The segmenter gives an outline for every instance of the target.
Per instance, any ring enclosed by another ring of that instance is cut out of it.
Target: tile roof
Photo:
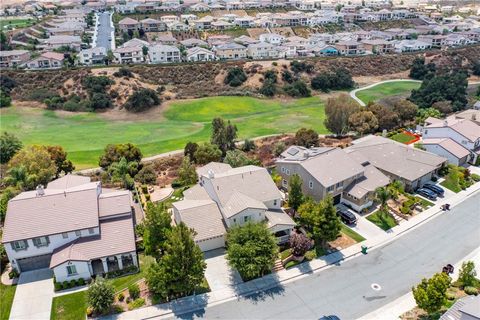
[[[209,200],[210,198],[208,194],[205,189],[201,186],[197,184],[197,185],[194,186],[188,189],[183,192],[184,198],[186,200]]]
[[[379,187],[383,187],[389,184],[390,181],[388,177],[386,176],[380,171],[371,165],[365,166],[364,176],[348,186],[345,190],[347,193],[358,198],[361,198],[368,194],[368,193],[373,192]]]
[[[211,200],[183,200],[172,204],[174,208],[178,211],[181,221],[185,223],[189,227],[194,229],[196,233],[194,237],[195,241],[197,241],[219,236],[224,235],[226,231],[222,215],[216,203]]]
[[[222,207],[222,212],[224,213],[225,217],[230,218],[247,209],[251,208],[265,210],[267,209],[263,202],[259,201],[240,192],[234,192]]]
[[[470,154],[469,150],[465,148],[460,144],[449,138],[432,138],[428,139],[423,139],[422,142],[423,145],[438,145],[445,149],[447,151],[452,154],[456,157],[460,159],[469,155]]]
[[[107,193],[102,193],[99,197],[98,204],[99,202],[99,217],[103,217],[121,214],[126,214],[132,212],[131,193],[127,190],[118,191]]]
[[[69,174],[54,180],[48,183],[47,188],[48,189],[67,189],[73,187],[82,185],[90,182],[90,178],[88,177],[70,174]]]
[[[208,174],[210,170],[215,174],[223,173],[228,171],[232,169],[232,167],[228,164],[217,162],[211,162],[209,163],[196,169],[196,171],[199,177],[204,176],[208,176]]]
[[[273,210],[268,210],[264,213],[268,221],[267,224],[268,228],[271,228],[278,225],[286,225],[295,226],[296,224],[291,217],[282,210],[275,211]]]
[[[37,191],[30,191],[24,192],[9,201],[6,215],[2,242],[7,242],[61,233],[76,230],[89,228],[98,226],[99,222],[98,218],[97,189],[99,186],[99,182],[95,182],[67,189],[44,189],[44,195],[37,195]]]
[[[132,216],[114,219],[100,222],[100,234],[98,235],[79,238],[69,243],[54,250],[51,258],[50,269],[67,261],[85,261],[123,253],[132,252],[136,250],[135,239]]]
[[[459,133],[466,138],[473,142],[480,138],[480,126],[476,123],[470,120],[466,119],[456,119],[455,116],[447,117],[444,121],[437,121],[425,126],[425,129],[432,128],[438,128],[447,127]]]
[[[119,25],[123,24],[124,25],[135,25],[139,23],[137,20],[127,17],[123,19],[118,22]]]

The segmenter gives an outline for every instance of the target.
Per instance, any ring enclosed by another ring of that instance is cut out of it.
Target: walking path
[[[236,284],[233,288],[221,288],[202,295],[192,296],[179,299],[172,302],[138,309],[111,316],[105,317],[105,319],[143,319],[152,317],[171,316],[177,314],[181,314],[225,302],[246,295],[276,287],[280,283],[288,283],[311,275],[320,271],[324,270],[341,261],[348,260],[354,257],[361,255],[361,248],[364,244],[370,251],[393,241],[398,237],[408,232],[441,214],[450,214],[447,212],[443,212],[440,208],[441,205],[448,202],[452,208],[464,200],[480,190],[480,182],[467,189],[449,198],[445,198],[438,200],[434,206],[422,213],[382,234],[355,245],[309,262],[301,264],[296,267],[265,276],[248,282]],[[407,302],[406,307],[410,307]]]
[[[10,314],[10,319],[17,319],[22,320],[29,319],[33,320],[38,319],[50,319],[51,308],[54,292],[54,287],[52,279],[52,271],[49,269],[41,269],[27,272],[22,272],[19,278]]]
[[[363,87],[350,91],[350,96],[362,106],[366,106],[366,104],[360,99],[356,96],[356,93],[363,90],[369,89],[374,87],[385,83],[396,82],[423,82],[419,80],[405,79],[394,79],[392,80],[388,80],[382,81]]]

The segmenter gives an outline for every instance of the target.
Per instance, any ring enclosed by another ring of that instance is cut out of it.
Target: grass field
[[[0,320],[8,320],[9,318],[12,305],[16,289],[16,286],[7,286],[0,283],[0,299],[1,303],[0,312]]]
[[[1,19],[0,22],[0,30],[6,30],[12,28],[23,28],[31,26],[33,24],[33,20],[31,19]]]
[[[390,137],[390,139],[401,143],[406,144],[411,141],[415,139],[415,138],[410,135],[406,134],[402,132],[403,133],[398,133]]]
[[[365,103],[372,101],[376,101],[388,96],[392,96],[399,95],[408,96],[413,89],[418,89],[421,83],[413,81],[397,81],[393,82],[383,83],[365,90],[361,90],[357,91],[356,96]]]
[[[358,243],[363,241],[366,240],[365,238],[353,230],[346,226],[347,225],[342,224],[341,228],[341,232],[352,239]]]
[[[188,141],[200,142],[209,140],[211,119],[218,116],[231,120],[238,127],[240,139],[251,138],[270,134],[294,132],[302,127],[312,128],[323,134],[328,133],[323,123],[325,117],[323,104],[318,97],[305,98],[286,103],[273,100],[262,100],[249,97],[212,97],[173,103],[163,114],[149,120],[141,121],[108,120],[100,114],[88,113],[66,115],[47,110],[9,107],[0,110],[1,129],[16,134],[25,145],[36,144],[62,145],[78,169],[98,166],[98,158],[105,146],[110,143],[123,143],[130,142],[139,146],[145,156],[157,154],[183,148]]]
[[[379,210],[368,216],[367,217],[366,219],[373,223],[382,229],[386,231],[397,225],[397,224],[394,218],[390,215],[381,211],[382,210]]]
[[[87,291],[81,291],[76,293],[55,297],[53,299],[52,304],[51,315],[50,320],[74,320],[85,319],[86,312],[87,306]]]

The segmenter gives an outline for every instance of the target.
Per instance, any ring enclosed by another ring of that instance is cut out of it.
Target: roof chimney
[[[309,158],[309,151],[307,150],[306,149],[303,153],[304,158],[307,158],[305,159]]]
[[[448,125],[448,121],[449,120],[445,119],[443,124],[446,128]]]
[[[208,169],[208,178],[213,179],[215,176],[214,171],[210,169],[209,171]]]
[[[45,195],[45,193],[43,185],[38,185],[36,188],[36,194],[37,196],[41,196]]]

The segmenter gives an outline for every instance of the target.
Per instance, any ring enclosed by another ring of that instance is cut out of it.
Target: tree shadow
[[[285,290],[283,285],[281,284],[280,279],[277,273],[272,273],[265,276],[242,283],[235,286],[234,290],[237,297],[252,301],[254,303],[264,301],[268,298],[274,299],[277,296],[283,294]]]
[[[205,313],[205,309],[208,303],[208,294],[200,294],[186,297],[175,300],[169,303],[172,312],[176,318],[183,319],[187,319],[202,318]]]

